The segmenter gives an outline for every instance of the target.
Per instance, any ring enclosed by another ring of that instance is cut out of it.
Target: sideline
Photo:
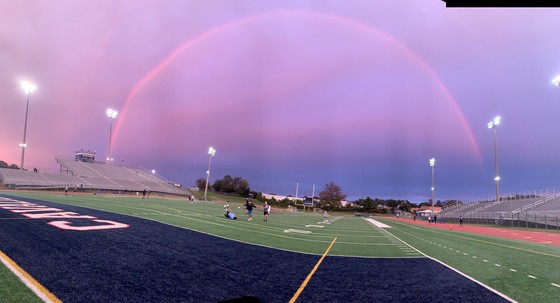
[[[63,303],[55,295],[50,292],[30,275],[24,270],[19,266],[10,258],[4,253],[0,250],[0,261],[11,271],[29,288],[45,303]]]
[[[337,237],[335,237],[325,252],[316,264],[312,270],[298,289],[294,295],[289,302],[290,303],[294,303],[302,292],[311,278],[322,262],[325,257],[328,253],[334,244],[337,239]]]

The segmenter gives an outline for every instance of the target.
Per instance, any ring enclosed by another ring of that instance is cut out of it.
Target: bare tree
[[[320,200],[317,206],[322,209],[330,211],[334,208],[338,208],[341,207],[341,201],[346,200],[346,195],[342,193],[341,187],[337,185],[333,182],[328,182],[330,183],[325,184],[324,190],[319,193],[319,198]]]

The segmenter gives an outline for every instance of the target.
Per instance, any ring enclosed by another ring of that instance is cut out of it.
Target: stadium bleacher
[[[497,201],[492,201],[476,202],[447,208],[437,215],[447,222],[452,222],[457,221],[461,217],[468,222],[484,224],[497,224],[515,226],[525,226],[560,229],[560,193],[543,194],[542,196],[535,193],[530,195],[511,195]]]
[[[113,166],[101,163],[84,162],[69,158],[57,157],[55,159],[60,166],[60,174],[34,172],[23,170],[4,168],[0,168],[0,182],[9,188],[20,189],[53,189],[78,188],[81,190],[102,190],[132,192],[140,192],[144,190],[156,193],[166,193],[180,195],[188,195],[187,191],[175,186],[168,181],[143,169],[134,169],[121,166]]]

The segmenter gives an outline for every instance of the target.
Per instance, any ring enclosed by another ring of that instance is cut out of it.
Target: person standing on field
[[[244,205],[246,209],[248,217],[248,221],[252,221],[252,214],[253,208],[257,208],[256,207],[251,200],[247,200],[247,203]]]
[[[264,216],[263,221],[267,222],[268,220],[269,215],[271,210],[271,206],[265,201],[265,203],[263,207],[263,214]]]

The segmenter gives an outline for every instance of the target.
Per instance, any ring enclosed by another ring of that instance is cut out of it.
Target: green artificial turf
[[[191,202],[184,200],[153,196],[146,200],[136,196],[124,196],[81,194],[74,197],[61,194],[27,193],[11,193],[19,196],[68,204],[145,218],[238,241],[304,253],[323,254],[332,242],[336,240],[328,255],[390,258],[431,257],[478,281],[491,287],[519,302],[556,302],[560,296],[560,282],[560,247],[466,233],[454,230],[436,229],[378,217],[373,218],[392,227],[384,229],[375,227],[363,218],[331,215],[329,224],[324,224],[322,215],[309,213],[293,212],[273,207],[269,221],[264,223],[261,204],[253,211],[253,221],[249,222],[242,206],[244,199],[219,196],[215,194],[208,194],[210,202]],[[239,220],[229,220],[224,217],[223,207],[227,202]]]

